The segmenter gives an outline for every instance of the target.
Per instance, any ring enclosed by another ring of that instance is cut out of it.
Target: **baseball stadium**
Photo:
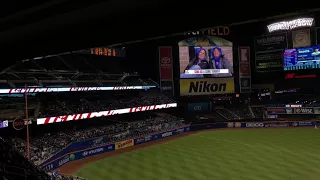
[[[171,4],[159,3],[157,7],[163,7],[161,13],[151,8],[147,11],[148,2],[144,1],[124,7],[125,0],[74,4],[69,0],[49,4],[46,0],[32,5],[21,4],[20,11],[10,17],[9,7],[0,14],[0,24],[7,22],[7,30],[0,31],[0,37],[6,46],[19,49],[19,53],[4,49],[4,54],[11,54],[9,60],[1,62],[0,73],[0,180],[318,180],[320,176],[320,141],[320,130],[320,88],[319,83],[320,56],[318,43],[320,30],[318,19],[320,9],[292,9],[291,13],[275,8],[273,12],[260,12],[261,16],[252,12],[252,20],[243,14],[225,21],[207,22],[206,18],[200,18],[201,27],[192,26],[188,18],[182,20],[173,15],[163,22],[163,9]],[[123,14],[129,18],[119,18],[118,25],[106,28],[93,22],[117,21],[116,15]],[[150,18],[155,18],[149,23],[143,23],[139,12],[150,12]],[[163,30],[159,27],[168,26],[169,22],[182,24],[175,29]],[[128,23],[141,20],[134,25],[133,30],[128,33]],[[22,20],[30,25],[16,27]],[[71,11],[67,14],[61,10],[62,6]],[[180,16],[187,11],[178,9]],[[6,20],[5,15],[16,21]],[[167,8],[168,16],[172,9]],[[25,44],[30,38],[32,43]],[[8,33],[11,28],[14,35]]]

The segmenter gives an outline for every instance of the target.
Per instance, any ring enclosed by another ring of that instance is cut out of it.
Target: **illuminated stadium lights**
[[[286,21],[274,23],[267,26],[269,32],[272,32],[280,30],[287,30],[294,29],[300,27],[311,27],[313,25],[314,19],[315,18],[301,18],[290,21]]]
[[[43,118],[39,118],[37,119],[37,123],[38,125],[42,124],[46,124],[53,123],[69,121],[76,120],[87,119],[100,117],[109,116],[120,114],[123,114],[137,112],[148,111],[161,109],[165,109],[170,108],[177,107],[177,103],[172,103],[168,104],[154,105],[148,106],[134,107],[130,108],[120,109],[104,111],[97,112],[93,112],[78,114],[67,115],[52,117]]]
[[[136,90],[143,89],[148,89],[156,87],[157,86],[117,86],[113,87],[73,87],[55,88],[51,87],[45,88],[39,88],[35,87],[29,88],[18,88],[4,89],[0,89],[0,94],[22,94],[26,92],[29,93],[39,93],[58,92],[77,92],[96,91],[107,91],[126,90],[131,90],[138,89]]]

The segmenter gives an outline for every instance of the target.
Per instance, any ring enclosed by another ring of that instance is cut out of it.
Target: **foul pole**
[[[29,128],[28,113],[28,106],[27,91],[27,86],[25,83],[25,110],[26,122],[27,134],[26,139],[27,145],[26,149],[27,147],[27,157],[30,162],[30,149],[29,134]]]

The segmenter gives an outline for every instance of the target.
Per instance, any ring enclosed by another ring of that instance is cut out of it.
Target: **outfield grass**
[[[229,130],[202,132],[179,139],[174,140],[147,148],[100,160],[87,165],[78,171],[76,175],[87,178],[90,180],[320,180],[320,130],[312,129],[262,129],[260,130]]]

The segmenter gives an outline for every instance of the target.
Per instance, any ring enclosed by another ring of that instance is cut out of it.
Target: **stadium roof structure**
[[[139,79],[138,73],[134,72],[123,72],[129,69],[123,69],[123,66],[117,66],[119,64],[108,61],[107,65],[102,61],[94,61],[91,57],[96,55],[91,55],[87,56],[82,54],[69,52],[71,53],[65,53],[53,56],[47,56],[42,58],[21,60],[10,66],[0,71],[0,88],[22,88],[26,85],[29,87],[89,87],[112,86],[145,85],[143,80]]]
[[[3,13],[0,19],[0,39],[2,46],[3,55],[10,54],[13,59],[24,59],[28,57],[34,57],[46,54],[52,54],[93,47],[123,43],[131,41],[143,40],[154,37],[165,37],[172,34],[212,27],[226,25],[234,25],[240,22],[249,23],[253,21],[261,21],[265,20],[269,17],[288,13],[292,16],[302,13],[315,11],[319,9],[308,10],[308,8],[280,6],[271,3],[270,7],[253,4],[249,6],[242,6],[243,2],[232,2],[201,1],[195,9],[194,3],[184,1],[154,0],[153,1],[141,0],[132,1],[126,0],[94,0],[90,1],[60,0],[54,1],[46,0],[42,2],[35,0],[38,2],[33,5],[27,5],[19,9],[22,11],[14,14],[8,10],[11,8],[2,4],[1,9],[8,13]],[[198,16],[200,9],[204,15]],[[241,8],[232,8],[241,4]]]

